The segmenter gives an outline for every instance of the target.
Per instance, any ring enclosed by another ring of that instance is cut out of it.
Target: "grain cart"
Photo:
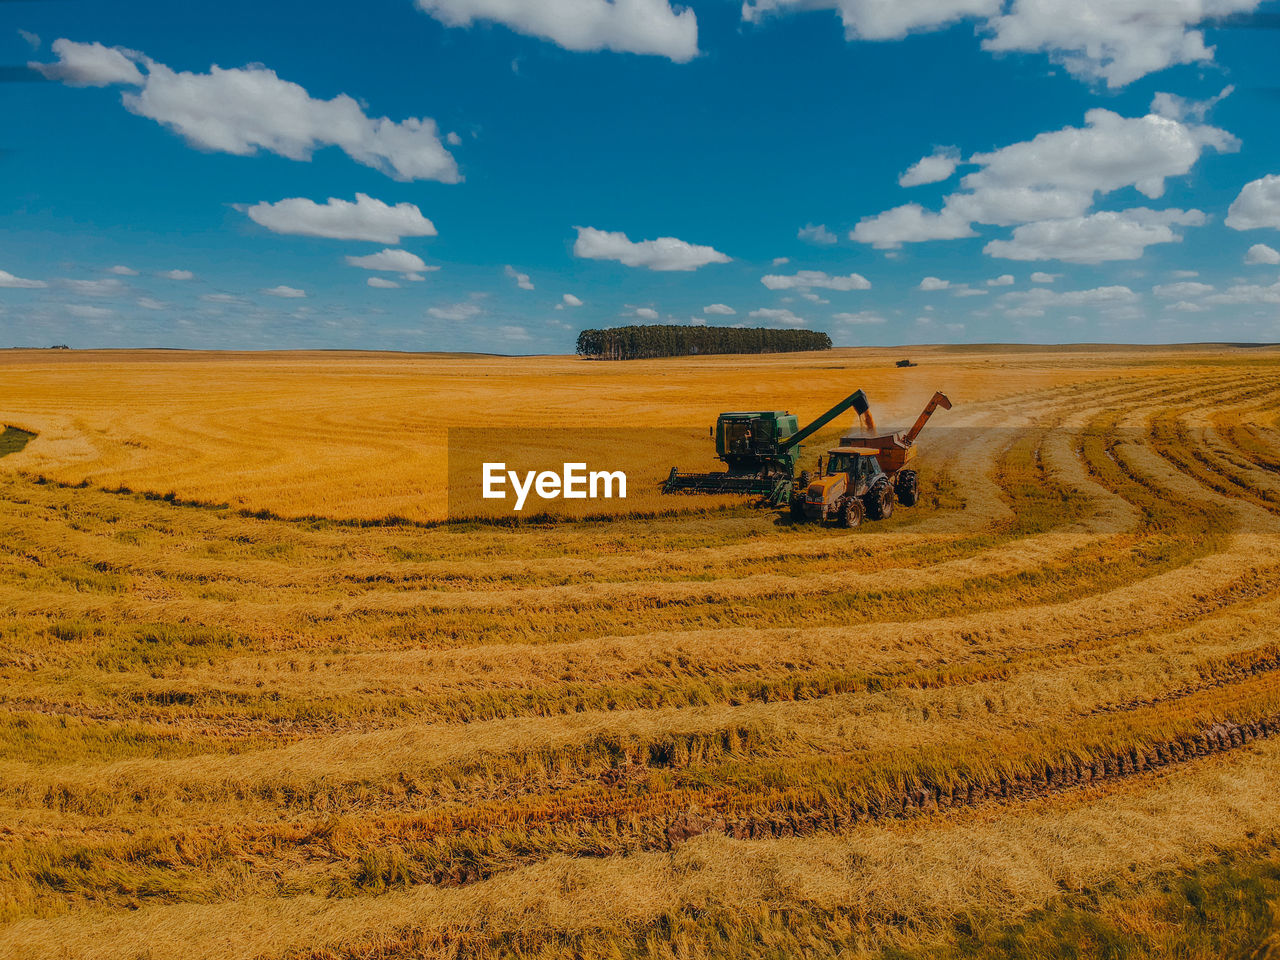
[[[837,446],[829,450],[825,469],[820,466],[819,475],[790,501],[793,518],[819,522],[834,520],[846,528],[858,527],[864,517],[875,520],[891,517],[895,502],[911,507],[918,501],[918,478],[915,470],[906,467],[916,454],[915,440],[938,407],[949,410],[952,404],[944,394],[936,392],[911,428],[906,432],[875,436],[846,435]],[[861,414],[866,434],[875,434],[874,422],[868,409]]]
[[[798,428],[798,417],[784,411],[728,412],[720,414],[714,429],[717,458],[727,465],[726,471],[710,473],[682,473],[673,467],[662,489],[664,493],[742,494],[760,496],[767,505],[784,506],[793,499],[795,465],[800,454],[801,442],[851,407],[861,416],[868,416],[868,401],[862,390],[857,390],[803,428]]]

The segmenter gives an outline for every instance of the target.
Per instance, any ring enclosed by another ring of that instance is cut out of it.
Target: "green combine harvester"
[[[852,407],[860,417],[867,413],[869,405],[863,390],[857,390],[800,430],[796,415],[781,411],[749,412],[727,412],[719,415],[715,429],[717,459],[726,464],[726,472],[702,473],[682,473],[673,467],[663,486],[663,493],[738,494],[761,497],[769,506],[784,506],[790,502],[795,480],[795,468],[803,441]]]

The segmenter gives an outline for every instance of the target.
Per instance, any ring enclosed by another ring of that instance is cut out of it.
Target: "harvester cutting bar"
[[[663,487],[663,494],[681,492],[711,494],[732,494],[755,495],[767,498],[770,502],[779,501],[784,497],[790,481],[786,478],[724,473],[681,473],[673,468]]]

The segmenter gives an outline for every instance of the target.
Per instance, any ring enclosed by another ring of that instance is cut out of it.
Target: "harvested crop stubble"
[[[1142,957],[1153,889],[1186,889],[1227,869],[1255,878],[1261,905],[1277,856],[1280,695],[1280,352],[1236,350],[935,350],[901,371],[880,351],[593,364],[541,357],[502,368],[485,358],[145,355],[0,356],[0,418],[38,432],[0,468],[0,957],[167,957],[754,956],[762,937],[778,955],[947,950],[968,957],[981,931],[1041,937],[1075,905],[1108,897],[1117,948]],[[906,421],[937,387],[957,402],[921,439],[922,504],[855,532],[793,524],[776,513],[680,497],[679,515],[654,515],[647,499],[604,523],[440,526],[442,426],[478,426],[495,409],[502,425],[576,418],[590,398],[590,427],[622,427],[642,416],[703,430],[722,407],[821,410],[857,385],[867,390],[883,425]],[[1230,948],[1245,952],[1265,939],[1259,906],[1194,894],[1205,931],[1246,923]],[[428,427],[414,417],[422,409],[454,411]]]
[[[861,826],[846,836],[742,842],[709,836],[681,848],[673,858],[661,853],[596,861],[558,858],[472,886],[452,889],[429,887],[340,900],[306,897],[152,908],[114,915],[93,911],[61,920],[25,920],[7,928],[0,947],[15,958],[42,957],[62,948],[88,960],[128,955],[128,951],[149,948],[153,958],[271,956],[311,943],[340,947],[408,928],[453,932],[476,928],[546,937],[588,932],[618,935],[668,914],[752,905],[841,908],[854,914],[870,935],[879,932],[886,942],[923,936],[968,911],[994,912],[1013,919],[1065,889],[1081,889],[1136,870],[1150,872],[1202,857],[1252,831],[1272,831],[1274,811],[1266,795],[1280,768],[1276,747],[1269,744],[1228,765],[1215,761],[1177,779],[1158,778],[1065,805],[1058,800],[1030,803],[1012,820],[1001,807],[915,823]]]

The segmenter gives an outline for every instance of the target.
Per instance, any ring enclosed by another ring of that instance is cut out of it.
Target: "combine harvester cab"
[[[681,473],[674,467],[662,488],[664,493],[740,494],[761,497],[765,504],[777,507],[784,506],[792,500],[795,464],[800,454],[802,441],[852,406],[861,416],[869,408],[864,391],[858,390],[802,429],[798,428],[798,417],[784,411],[728,412],[719,415],[714,431],[717,458],[727,465],[726,472],[704,473]]]
[[[833,520],[848,528],[857,527],[864,517],[875,521],[891,516],[895,502],[912,507],[919,499],[918,473],[907,466],[916,455],[915,441],[937,408],[951,409],[952,403],[943,393],[936,392],[911,428],[906,432],[875,436],[875,424],[868,409],[860,412],[864,435],[849,434],[842,438],[838,446],[829,450],[826,468],[790,501],[793,518],[815,522]]]

